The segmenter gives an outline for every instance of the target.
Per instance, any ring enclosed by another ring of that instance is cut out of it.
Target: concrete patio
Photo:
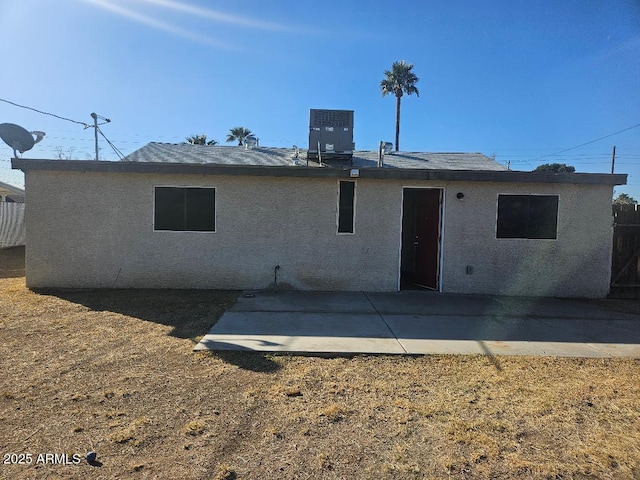
[[[331,292],[301,292],[297,291],[267,292],[244,292],[194,349],[197,350],[238,350],[316,354],[467,354],[587,357],[640,357],[640,315],[617,312],[589,300],[471,295],[453,295],[422,291],[405,291],[397,293]]]

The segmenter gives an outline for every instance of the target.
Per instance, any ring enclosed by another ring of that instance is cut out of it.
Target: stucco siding
[[[551,184],[487,184],[450,184],[445,220],[443,290],[448,292],[543,296],[573,296],[604,297],[609,291],[612,245],[612,225],[611,208],[612,190],[610,186]],[[557,239],[508,239],[495,237],[498,194],[542,194],[559,196]],[[457,191],[464,191],[465,197],[461,202],[454,196]],[[472,267],[472,274],[467,274],[467,265]]]
[[[276,264],[278,284],[305,290],[341,290],[396,291],[399,285],[402,201],[404,187],[442,188],[445,193],[440,287],[443,292],[519,295],[582,296],[602,297],[608,294],[612,243],[611,202],[612,186],[602,185],[412,181],[357,178],[354,234],[337,234],[338,179],[142,173],[88,172],[33,170],[26,174],[27,286],[33,287],[186,288],[259,289],[273,284]],[[154,186],[216,187],[216,232],[185,232],[153,231]],[[496,239],[497,199],[499,194],[553,194],[559,196],[557,240]],[[458,192],[465,193],[462,200],[455,198]]]
[[[314,290],[394,290],[397,282],[397,204],[389,199],[392,190],[356,186],[356,206],[355,235],[337,235],[336,215],[338,184],[337,179],[310,179],[208,176],[168,176],[164,175],[39,172],[27,174],[27,189],[33,193],[27,206],[27,284],[32,287],[241,288],[265,288],[274,282],[275,267],[279,264],[278,281],[294,288]],[[216,188],[216,233],[153,231],[153,186],[207,186]]]

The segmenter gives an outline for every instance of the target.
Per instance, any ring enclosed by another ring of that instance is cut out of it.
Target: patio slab
[[[450,295],[431,292],[412,291],[395,293],[331,292],[245,292],[231,309],[225,313],[195,348],[199,350],[243,350],[273,352],[340,354],[355,353],[384,354],[459,354],[603,357],[619,356],[640,358],[640,316],[617,312],[589,302],[573,299],[523,298],[474,295]]]

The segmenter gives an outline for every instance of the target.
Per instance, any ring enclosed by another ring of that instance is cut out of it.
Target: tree
[[[613,203],[617,205],[628,204],[636,204],[639,202],[629,195],[625,193],[621,193],[614,199]]]
[[[412,71],[414,64],[408,64],[403,60],[392,63],[392,69],[384,71],[385,77],[380,83],[382,95],[393,94],[396,98],[396,119],[395,142],[395,150],[399,152],[400,109],[401,107],[401,99],[404,94],[411,95],[414,93],[419,97],[419,92],[415,84],[420,80]]]
[[[62,160],[72,160],[75,148],[73,147],[69,147],[65,152],[62,147],[58,146],[57,148],[56,146],[56,153],[57,159]],[[92,159],[93,157],[89,158]]]
[[[534,172],[540,172],[561,173],[575,173],[575,167],[564,164],[552,163],[554,164],[546,164],[540,165],[534,169]]]
[[[186,143],[196,145],[215,145],[219,142],[213,139],[209,141],[207,141],[207,136],[206,134],[202,134],[200,135],[194,135],[186,138]]]
[[[246,138],[247,137],[252,134],[251,130],[247,129],[243,127],[235,127],[231,128],[227,137],[226,141],[229,142],[237,141],[239,146],[243,145]]]

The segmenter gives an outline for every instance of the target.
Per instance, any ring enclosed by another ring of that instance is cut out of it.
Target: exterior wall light
[[[458,192],[456,196],[458,200],[463,200],[465,195],[463,194],[465,193],[459,192]]]

